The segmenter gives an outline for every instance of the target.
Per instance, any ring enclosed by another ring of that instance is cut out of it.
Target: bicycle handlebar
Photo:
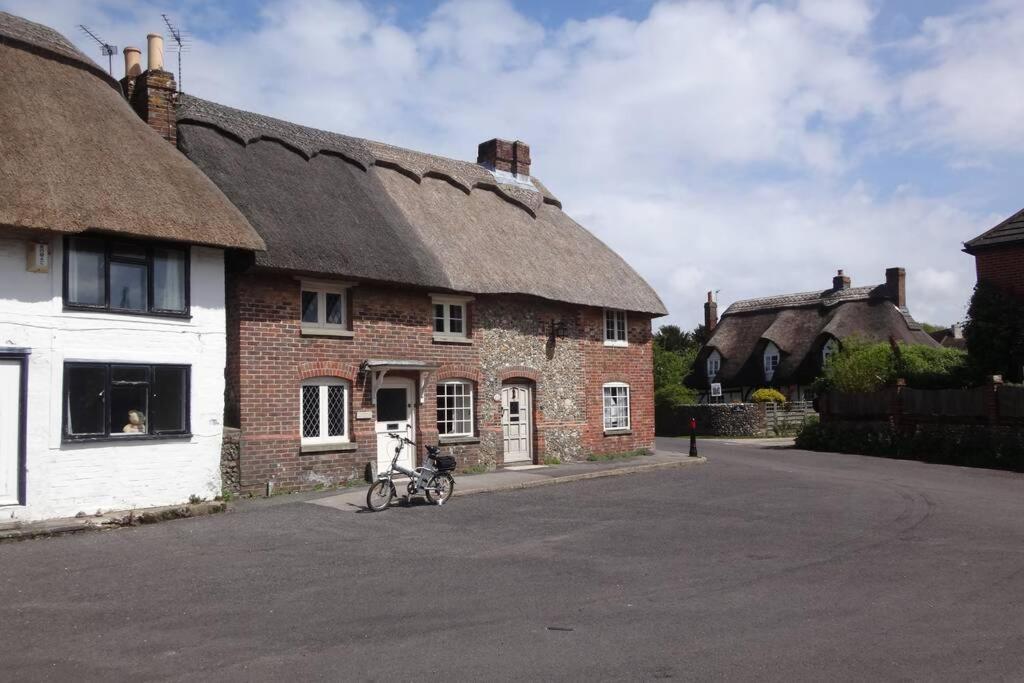
[[[414,442],[403,436],[396,433],[388,432],[388,436],[394,439],[400,440],[407,444],[415,446],[415,442]]]

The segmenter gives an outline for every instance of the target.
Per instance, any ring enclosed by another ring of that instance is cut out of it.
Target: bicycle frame
[[[398,434],[388,432],[389,436],[398,441],[388,472],[384,473],[378,473],[378,480],[386,480],[393,489],[393,477],[396,472],[406,475],[410,478],[410,485],[409,492],[425,492],[430,478],[437,472],[429,465],[429,461],[423,466],[412,469],[406,468],[397,463],[403,449],[403,445],[407,444],[411,446],[415,457],[415,442]]]

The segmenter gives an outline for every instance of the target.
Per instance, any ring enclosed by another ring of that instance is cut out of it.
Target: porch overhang
[[[371,391],[372,403],[375,407],[377,403],[377,390],[388,373],[392,371],[410,371],[419,373],[419,404],[424,402],[425,389],[429,376],[438,369],[439,364],[407,359],[366,359],[361,365],[361,370],[369,374],[371,381]]]

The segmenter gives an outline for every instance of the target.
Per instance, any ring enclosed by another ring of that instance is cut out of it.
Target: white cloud
[[[1019,13],[1010,2],[927,22],[910,47],[925,66],[902,76],[884,64],[871,38],[876,6],[867,0],[784,0],[774,5],[747,0],[660,2],[641,21],[610,15],[545,27],[504,0],[457,1],[442,3],[420,23],[400,22],[395,10],[356,0],[268,0],[252,26],[215,25],[216,40],[197,37],[185,63],[185,89],[203,97],[310,125],[462,158],[474,158],[477,143],[495,136],[524,139],[532,145],[535,172],[564,202],[567,211],[617,250],[657,288],[672,312],[669,320],[690,327],[701,319],[704,291],[720,288],[722,306],[741,298],[827,287],[836,268],[844,268],[860,284],[881,282],[887,265],[907,267],[910,308],[919,319],[947,323],[960,317],[973,280],[971,259],[959,251],[960,243],[987,228],[987,217],[963,207],[964,197],[937,198],[921,195],[911,175],[902,189],[877,188],[857,169],[866,148],[884,160],[891,129],[912,143],[932,145],[935,135],[966,144],[1019,138],[1024,126],[1024,97],[1001,79],[1024,72],[1009,46],[1020,42]],[[42,6],[33,0],[0,0],[0,6],[50,23],[76,40],[75,23],[95,24],[114,43],[142,43],[145,33],[161,26],[160,6],[116,0],[87,0]],[[958,153],[955,159],[987,164],[984,153]],[[995,30],[1002,43],[986,47],[984,33]],[[205,8],[208,23],[217,24],[217,8]]]
[[[931,18],[924,22],[922,33],[909,43],[925,64],[906,78],[901,99],[904,108],[927,125],[918,130],[917,140],[921,143],[939,143],[969,149],[980,146],[988,150],[1024,152],[1024,91],[1019,86],[1024,69],[1024,52],[1018,48],[1024,43],[1024,4],[1014,0],[994,0],[950,16]]]

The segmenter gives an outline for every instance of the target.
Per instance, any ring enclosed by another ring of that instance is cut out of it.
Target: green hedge
[[[1024,427],[994,427],[983,425],[921,424],[905,430],[898,430],[888,423],[878,422],[826,422],[807,424],[796,437],[796,447],[806,450],[837,452],[916,460],[933,463],[1024,471]]]

